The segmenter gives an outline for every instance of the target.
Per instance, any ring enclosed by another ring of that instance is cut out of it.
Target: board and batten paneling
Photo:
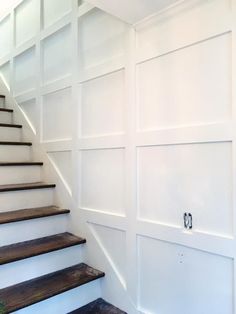
[[[35,37],[37,33],[40,26],[40,12],[39,1],[35,0],[28,0],[24,1],[16,8],[15,13],[15,42],[16,46],[18,46],[30,40]]]
[[[194,218],[194,230],[202,231],[216,234],[232,236],[233,232],[232,187],[232,148],[230,142],[218,143],[185,144],[173,145],[139,147],[138,152],[138,172],[139,218],[143,219],[176,226],[182,227],[183,223],[183,216],[184,212],[191,211]]]
[[[35,71],[36,65],[35,47],[33,47],[29,49],[21,53],[21,54],[14,58],[14,92],[16,95],[22,93],[27,92],[36,88],[36,77],[37,75]]]
[[[124,175],[125,177],[124,168],[124,149],[100,149],[96,150],[93,149],[89,150],[85,150],[81,151],[82,160],[81,165],[81,207],[90,209],[99,210],[103,212],[109,212],[119,214],[124,214]]]
[[[1,37],[0,46],[0,58],[4,57],[11,52],[12,44],[11,24],[10,18],[8,15],[7,17],[3,19],[0,23],[0,39]]]
[[[196,0],[182,1],[136,25],[131,26],[83,1],[71,0],[25,0],[10,12],[0,23],[0,72],[8,84],[20,107],[58,175],[58,196],[64,187],[72,201],[70,231],[85,235],[88,241],[85,259],[96,267],[104,270],[107,275],[102,287],[102,296],[131,314],[210,314],[235,314],[236,295],[235,266],[235,206],[236,202],[235,175],[235,131],[236,31],[236,5],[234,0]],[[183,224],[183,212],[190,212],[193,217],[193,230],[185,230]]]
[[[231,57],[231,34],[228,33],[190,46],[150,60],[142,63],[138,67],[138,80],[139,126],[140,130],[189,125],[223,122],[230,119],[231,115],[231,70],[232,66]]]
[[[71,58],[70,40],[71,33],[70,26],[66,26],[44,39],[42,45],[43,70],[43,79],[45,84],[58,80],[66,76],[71,74],[71,65],[72,67]],[[63,53],[58,53],[59,51],[63,51]]]
[[[43,27],[46,28],[55,23],[68,13],[70,12],[72,8],[72,4],[70,1],[66,0],[53,0],[47,1],[49,0],[44,0],[43,3]]]
[[[148,308],[151,313],[181,313],[185,314],[214,313],[233,313],[233,294],[232,290],[233,280],[233,263],[232,259],[212,254],[171,243],[140,236],[138,239],[138,244],[140,255],[139,265],[140,287],[140,305],[144,308]]]
[[[235,145],[232,124],[234,120],[234,104],[232,100],[233,67],[234,37],[231,1],[212,0],[214,1],[189,1],[172,8],[137,25],[136,56],[136,107],[137,181],[138,254],[139,291],[138,296],[140,309],[145,313],[201,313],[206,314],[211,312],[231,314],[235,313],[234,298],[235,237],[234,211],[235,213],[234,174],[235,160],[234,153]],[[191,212],[193,219],[193,229],[188,231],[183,228],[183,212]],[[219,245],[222,240],[223,246]]]
[[[71,119],[72,115],[71,94],[71,89],[69,86],[68,88],[62,89],[55,92],[50,93],[43,95],[43,104],[42,113],[43,117],[42,134],[44,136],[41,138],[45,141],[49,141],[61,139],[71,139],[72,135],[72,130]]]
[[[125,95],[124,69],[116,72],[84,82],[82,85],[81,94],[82,99],[81,118],[81,137],[98,136],[124,133],[124,121]]]

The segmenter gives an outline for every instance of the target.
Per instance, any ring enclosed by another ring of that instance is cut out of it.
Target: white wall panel
[[[203,314],[216,313],[233,314],[233,262],[231,259],[178,245],[143,237],[139,237],[138,245],[139,247],[139,275],[140,279],[139,290],[139,302],[144,313],[167,314],[179,313],[184,314]]]
[[[42,45],[43,53],[43,74],[44,84],[64,77],[69,74],[70,74],[71,70],[71,52],[70,31],[70,27],[68,26],[48,37],[44,40]],[[62,51],[64,53],[58,53]]]
[[[66,13],[70,12],[71,8],[71,2],[67,0],[44,0],[43,4],[44,14],[44,26],[45,28],[56,22],[59,19],[63,17]]]
[[[3,57],[9,53],[10,53],[12,45],[13,39],[13,35],[11,31],[11,29],[10,16],[8,16],[0,22],[0,39],[1,37],[0,44],[0,58]]]
[[[36,102],[36,99],[32,99],[19,103],[19,105],[23,112],[34,133],[38,133],[39,129],[39,124],[40,122],[38,118],[40,113],[40,109]]]
[[[18,94],[24,92],[29,91],[36,87],[36,75],[37,77],[36,68],[35,48],[31,48],[14,58],[14,94]]]
[[[124,71],[120,71],[86,82],[82,86],[82,98],[81,121],[81,136],[95,136],[107,134],[122,133],[124,130],[124,110],[125,106],[124,91]]]
[[[62,177],[65,182],[66,182],[71,189],[72,185],[72,153],[69,151],[59,151],[57,152],[50,152],[48,153],[49,157],[52,161],[57,170]]]
[[[8,62],[4,64],[0,67],[0,73],[5,81],[9,86],[10,82],[10,63]]]
[[[139,215],[141,218],[178,226],[183,226],[183,212],[191,212],[193,216],[193,229],[213,233],[227,235],[232,235],[232,221],[233,217],[232,204],[232,157],[231,144],[227,142],[223,143],[190,144],[182,145],[156,146],[139,148],[138,156],[138,168],[139,176],[138,180],[139,190]]]
[[[80,206],[84,208],[94,209],[100,211],[120,214],[124,214],[124,149],[107,149],[105,150],[94,150],[82,151],[81,183]]]
[[[169,11],[160,15],[155,16],[146,22],[139,24],[137,35],[137,54],[139,60],[156,56],[205,39],[230,30],[231,28],[231,0],[210,0],[206,1],[200,0],[194,0],[190,1],[186,1]]]
[[[72,135],[72,127],[71,123],[72,119],[72,111],[71,92],[71,88],[66,88],[53,93],[48,94],[43,97],[43,140],[47,141],[47,140],[70,139]]]
[[[85,70],[90,67],[96,66],[112,60],[113,59],[123,56],[125,52],[125,36],[126,24],[114,17],[97,9],[95,9],[83,16],[79,22],[80,53],[81,65],[84,71]]]
[[[101,246],[101,248],[110,260],[116,272],[118,272],[121,277],[123,282],[125,282],[126,275],[126,237],[125,232],[117,229],[111,228],[96,224],[90,224],[90,226],[95,234],[97,240]],[[114,251],[114,247],[116,248]]]
[[[139,129],[143,130],[194,124],[202,124],[216,122],[221,122],[231,118],[231,113],[231,35],[227,34],[167,55],[145,62],[138,66],[138,84],[139,120]]]
[[[15,13],[15,34],[16,46],[18,46],[23,43],[29,40],[35,36],[37,31],[39,28],[39,1],[37,0],[25,0],[16,8]]]

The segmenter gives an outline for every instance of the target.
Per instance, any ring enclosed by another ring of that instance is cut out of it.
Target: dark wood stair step
[[[0,167],[11,166],[43,166],[43,162],[0,162]]]
[[[18,310],[47,299],[54,296],[93,281],[102,277],[104,277],[104,273],[93,268],[83,263],[82,263],[65,269],[30,280],[5,288],[0,290],[0,299],[3,304],[3,313],[10,313],[14,311]]]
[[[16,222],[28,220],[41,218],[60,215],[65,214],[69,214],[71,210],[67,209],[60,209],[59,207],[55,206],[47,206],[49,207],[32,208],[28,209],[14,210],[15,211],[1,212],[0,215],[0,225],[3,224],[11,223]]]
[[[24,142],[8,141],[0,141],[0,145],[4,145],[15,146],[32,146],[32,143],[30,142]]]
[[[0,185],[0,192],[1,192],[20,191],[25,190],[44,189],[51,188],[55,188],[56,186],[57,185],[48,183],[40,182],[35,182],[37,183],[32,183],[16,184]]]
[[[12,113],[13,111],[13,109],[1,108],[0,107],[0,112],[5,112]]]
[[[4,95],[0,95],[0,98],[5,98],[7,96]]]
[[[67,232],[63,233],[27,241],[22,242],[1,247],[0,248],[0,265],[1,265],[17,261],[31,257],[67,248],[73,246],[82,244],[86,242],[86,240]]]
[[[2,123],[0,123],[0,127],[13,128],[22,128],[22,125],[16,124]]]
[[[69,313],[68,314],[110,314],[127,314],[126,312],[122,311],[118,308],[109,303],[104,300],[100,298],[96,300],[76,310]]]

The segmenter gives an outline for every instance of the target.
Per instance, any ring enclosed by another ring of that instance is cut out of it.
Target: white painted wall
[[[85,2],[78,6],[78,0],[45,0],[40,12],[39,1],[26,0],[0,23],[0,70],[34,132],[58,174],[58,202],[63,203],[62,191],[66,191],[70,198],[72,211],[71,230],[87,237],[86,258],[90,264],[105,271],[107,275],[102,287],[103,297],[130,313],[157,314],[235,314],[235,209],[235,99],[236,5],[234,0],[194,0],[184,1],[166,11],[132,27]],[[186,210],[193,214],[193,230],[187,232],[183,227],[183,214]],[[14,19],[16,28],[13,36]]]

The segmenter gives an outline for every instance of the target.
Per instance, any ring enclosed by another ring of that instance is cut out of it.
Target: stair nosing
[[[0,127],[13,128],[22,128],[22,125],[18,124],[4,123],[0,123]]]
[[[56,184],[50,183],[39,182],[35,182],[35,183],[16,184],[2,185],[0,185],[0,193],[16,191],[31,190],[40,189],[55,188],[56,186]]]
[[[67,214],[71,213],[69,209],[60,209],[58,206],[58,208],[55,206],[49,206],[47,207],[33,208],[16,210],[12,211],[0,212],[0,216],[6,214],[13,214],[17,212],[21,213],[27,211],[33,210],[35,211],[34,215],[24,215],[8,219],[4,220],[6,221],[1,221],[0,219],[0,225],[11,223],[24,221],[36,219],[44,218],[61,215]],[[51,209],[49,208],[53,209],[54,208],[58,210],[52,211],[49,213],[37,213],[37,211],[44,209]]]
[[[52,281],[49,283],[52,284],[59,276],[70,272],[77,271],[86,271],[91,270],[98,273],[96,274],[87,274],[87,277],[80,277],[80,281],[78,280],[72,283],[69,286],[59,287],[56,292],[56,288],[54,291],[50,290],[43,295],[41,294],[38,298],[34,300],[32,299],[27,302],[29,303],[21,304],[13,304],[10,308],[10,306],[6,307],[6,313],[11,313],[16,311],[38,303],[51,298],[55,296],[71,290],[84,285],[91,282],[99,279],[105,276],[105,273],[89,266],[84,263],[80,263],[51,273],[35,278],[26,281],[4,288],[0,290],[0,299],[4,304],[4,293],[7,294],[11,289],[13,290],[15,289],[21,291],[21,298],[26,297],[22,292],[24,289],[29,290],[33,295],[34,289],[32,292],[32,286],[38,284],[45,284],[44,280]],[[16,295],[14,298],[16,299]]]
[[[30,142],[25,142],[9,141],[0,141],[0,145],[4,145],[8,146],[6,145],[13,146],[32,146],[32,143]]]
[[[8,167],[15,166],[43,166],[43,162],[0,162],[0,167],[6,167],[10,166]]]
[[[13,113],[14,110],[12,109],[4,108],[0,108],[0,112],[6,112]]]
[[[54,246],[54,248],[52,248],[40,249],[42,250],[37,252],[33,252],[26,254],[26,253],[13,258],[6,259],[2,262],[0,257],[0,265],[5,265],[10,263],[19,261],[38,256],[49,253],[54,252],[65,249],[71,247],[81,245],[85,243],[86,243],[86,239],[82,238],[79,237],[68,232],[63,232],[65,233],[61,233],[53,235],[40,238],[38,238],[17,243],[12,243],[14,244],[7,245],[0,247],[0,251],[7,248],[13,252],[15,248],[19,247],[20,246],[27,245],[32,244],[30,245],[40,246],[39,242],[50,238],[55,238],[54,240],[56,241],[56,237],[63,236],[73,236],[77,238],[77,241],[71,241],[71,243],[65,243],[62,245],[58,246]]]

